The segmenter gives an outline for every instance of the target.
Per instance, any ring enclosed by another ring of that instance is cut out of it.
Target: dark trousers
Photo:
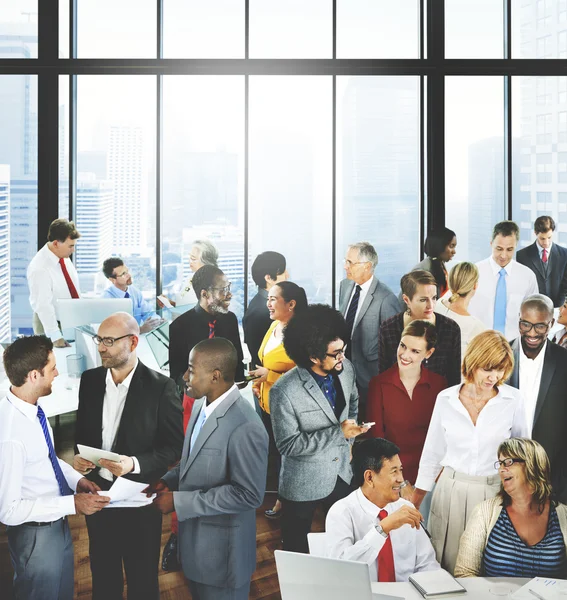
[[[89,548],[92,577],[93,600],[122,600],[124,586],[122,568],[123,563],[127,582],[128,600],[159,600],[158,570],[161,540],[162,515],[149,505],[141,508],[107,508],[85,518],[89,535]]]
[[[320,503],[327,510],[337,501],[347,496],[352,491],[352,487],[339,477],[337,477],[335,488],[328,497],[313,501],[291,501],[281,497],[282,505],[281,527],[283,546],[283,550],[302,553],[309,553],[307,538],[307,534],[310,533],[313,518],[316,508]]]
[[[270,473],[274,472],[276,476],[276,480],[279,481],[279,475],[281,467],[281,456],[276,446],[270,414],[262,410],[261,413],[261,417],[269,437],[269,450],[270,468],[271,466]]]

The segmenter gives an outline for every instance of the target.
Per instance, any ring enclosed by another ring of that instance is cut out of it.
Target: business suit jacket
[[[267,306],[268,292],[264,289],[258,288],[257,294],[252,298],[244,315],[242,323],[244,334],[244,339],[250,352],[252,365],[260,364],[259,351],[265,335],[272,323]]]
[[[173,464],[180,458],[183,441],[182,414],[181,403],[172,380],[139,362],[131,381],[115,441],[112,450],[117,453],[136,457],[140,466],[140,474],[127,474],[126,478],[141,482],[154,482]],[[81,378],[76,428],[76,443],[98,448],[102,448],[102,425],[103,403],[106,386],[107,368],[99,367],[84,372]],[[87,477],[110,488],[110,483],[98,476],[99,469],[95,468]]]
[[[347,419],[356,419],[358,412],[358,395],[354,367],[346,359],[338,378],[344,395],[345,406],[338,419],[324,394],[309,371],[301,367],[296,367],[285,374],[272,386],[270,393],[271,419],[276,446],[282,457],[279,485],[279,496],[291,501],[311,501],[325,498],[333,491],[338,476],[349,484],[352,478],[350,462],[350,445],[344,436],[340,424]]]
[[[196,439],[194,447],[190,453],[190,438],[205,399],[196,400],[187,430],[180,463],[162,478],[174,493],[174,502],[179,522],[179,543],[181,562],[185,576],[192,581],[219,587],[239,588],[249,580],[256,567],[256,520],[255,509],[261,505],[265,492],[268,452],[268,436],[262,423],[252,407],[237,390],[233,390],[208,417]]]
[[[553,302],[555,307],[561,306],[564,302],[567,291],[567,248],[560,246],[556,243],[553,243],[548,259],[548,267],[545,269],[540,257],[538,247],[536,241],[534,243],[518,251],[516,256],[516,260],[533,271],[536,276],[539,292],[549,297]]]
[[[399,313],[402,308],[398,300],[389,287],[382,283],[374,276],[372,282],[355,321],[350,342],[351,350],[351,359],[355,369],[359,388],[366,391],[369,385],[370,379],[379,373],[378,354],[378,335],[381,323],[387,319]],[[345,279],[340,282],[339,301],[339,310],[346,317],[349,303],[355,283],[351,280]]]
[[[567,500],[567,353],[567,349],[561,347],[548,341],[546,346],[542,373],[539,391],[535,409],[532,433],[531,437],[542,445],[548,454],[551,465],[553,490],[564,504]],[[514,369],[509,381],[510,385],[519,389],[519,372],[521,345],[520,339],[516,338],[511,344],[514,355]]]

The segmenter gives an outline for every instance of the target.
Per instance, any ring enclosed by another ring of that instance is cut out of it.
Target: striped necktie
[[[215,328],[216,320],[211,320],[213,321],[209,321],[209,333],[208,338],[211,339],[215,337]]]

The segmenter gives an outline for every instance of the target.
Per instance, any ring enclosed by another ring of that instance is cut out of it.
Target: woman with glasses
[[[413,270],[424,270],[430,272],[434,277],[436,281],[438,289],[438,297],[441,298],[449,290],[446,263],[452,260],[456,254],[457,240],[455,232],[445,227],[438,230],[433,230],[427,237],[424,244],[424,252],[428,257],[415,266]]]
[[[567,534],[567,506],[556,503],[553,499],[550,478],[550,463],[546,452],[539,443],[531,439],[511,438],[501,443],[498,449],[498,458],[493,467],[499,471],[501,485],[497,496],[480,503],[474,510],[461,539],[454,576],[463,577],[540,577],[563,578],[567,576],[566,550]]]
[[[435,352],[427,361],[426,366],[432,371],[446,378],[450,386],[460,382],[461,354],[461,334],[459,326],[455,321],[443,315],[435,313],[435,308],[437,300],[437,286],[436,281],[432,274],[423,270],[417,270],[406,274],[401,278],[402,298],[408,309],[382,322],[379,330],[378,345],[378,364],[379,372],[383,373],[397,362],[397,352],[402,333],[405,327],[414,320],[426,320],[435,325],[437,336],[437,342]]]
[[[436,401],[420,461],[416,485],[412,500],[418,510],[424,497],[437,481],[432,498],[428,524],[438,561],[449,573],[454,571],[460,538],[473,508],[482,501],[498,494],[500,480],[493,463],[498,457],[497,449],[502,441],[511,437],[522,437],[527,435],[523,400],[520,391],[505,384],[513,369],[513,353],[503,334],[488,329],[474,338],[467,348],[462,367],[464,383],[449,388],[440,393]]]

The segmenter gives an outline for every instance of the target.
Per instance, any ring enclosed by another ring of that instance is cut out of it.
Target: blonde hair
[[[498,457],[519,459],[524,461],[526,481],[532,490],[533,502],[537,504],[540,513],[543,512],[546,502],[550,499],[552,492],[552,487],[550,481],[550,462],[547,454],[544,448],[535,440],[524,438],[511,438],[503,441],[498,448]],[[498,495],[502,500],[504,506],[510,505],[511,499],[502,486]]]
[[[503,375],[496,385],[498,386],[508,379],[512,373],[514,365],[514,361],[513,352],[507,340],[500,332],[493,330],[486,330],[473,338],[467,347],[462,366],[462,375],[467,383],[473,383],[475,374],[478,369],[489,370],[499,370],[503,371]]]
[[[453,267],[450,272],[448,279],[449,287],[452,293],[451,297],[449,299],[449,303],[454,303],[461,297],[465,297],[473,290],[479,279],[479,272],[477,267],[475,264],[468,262],[461,262]]]

